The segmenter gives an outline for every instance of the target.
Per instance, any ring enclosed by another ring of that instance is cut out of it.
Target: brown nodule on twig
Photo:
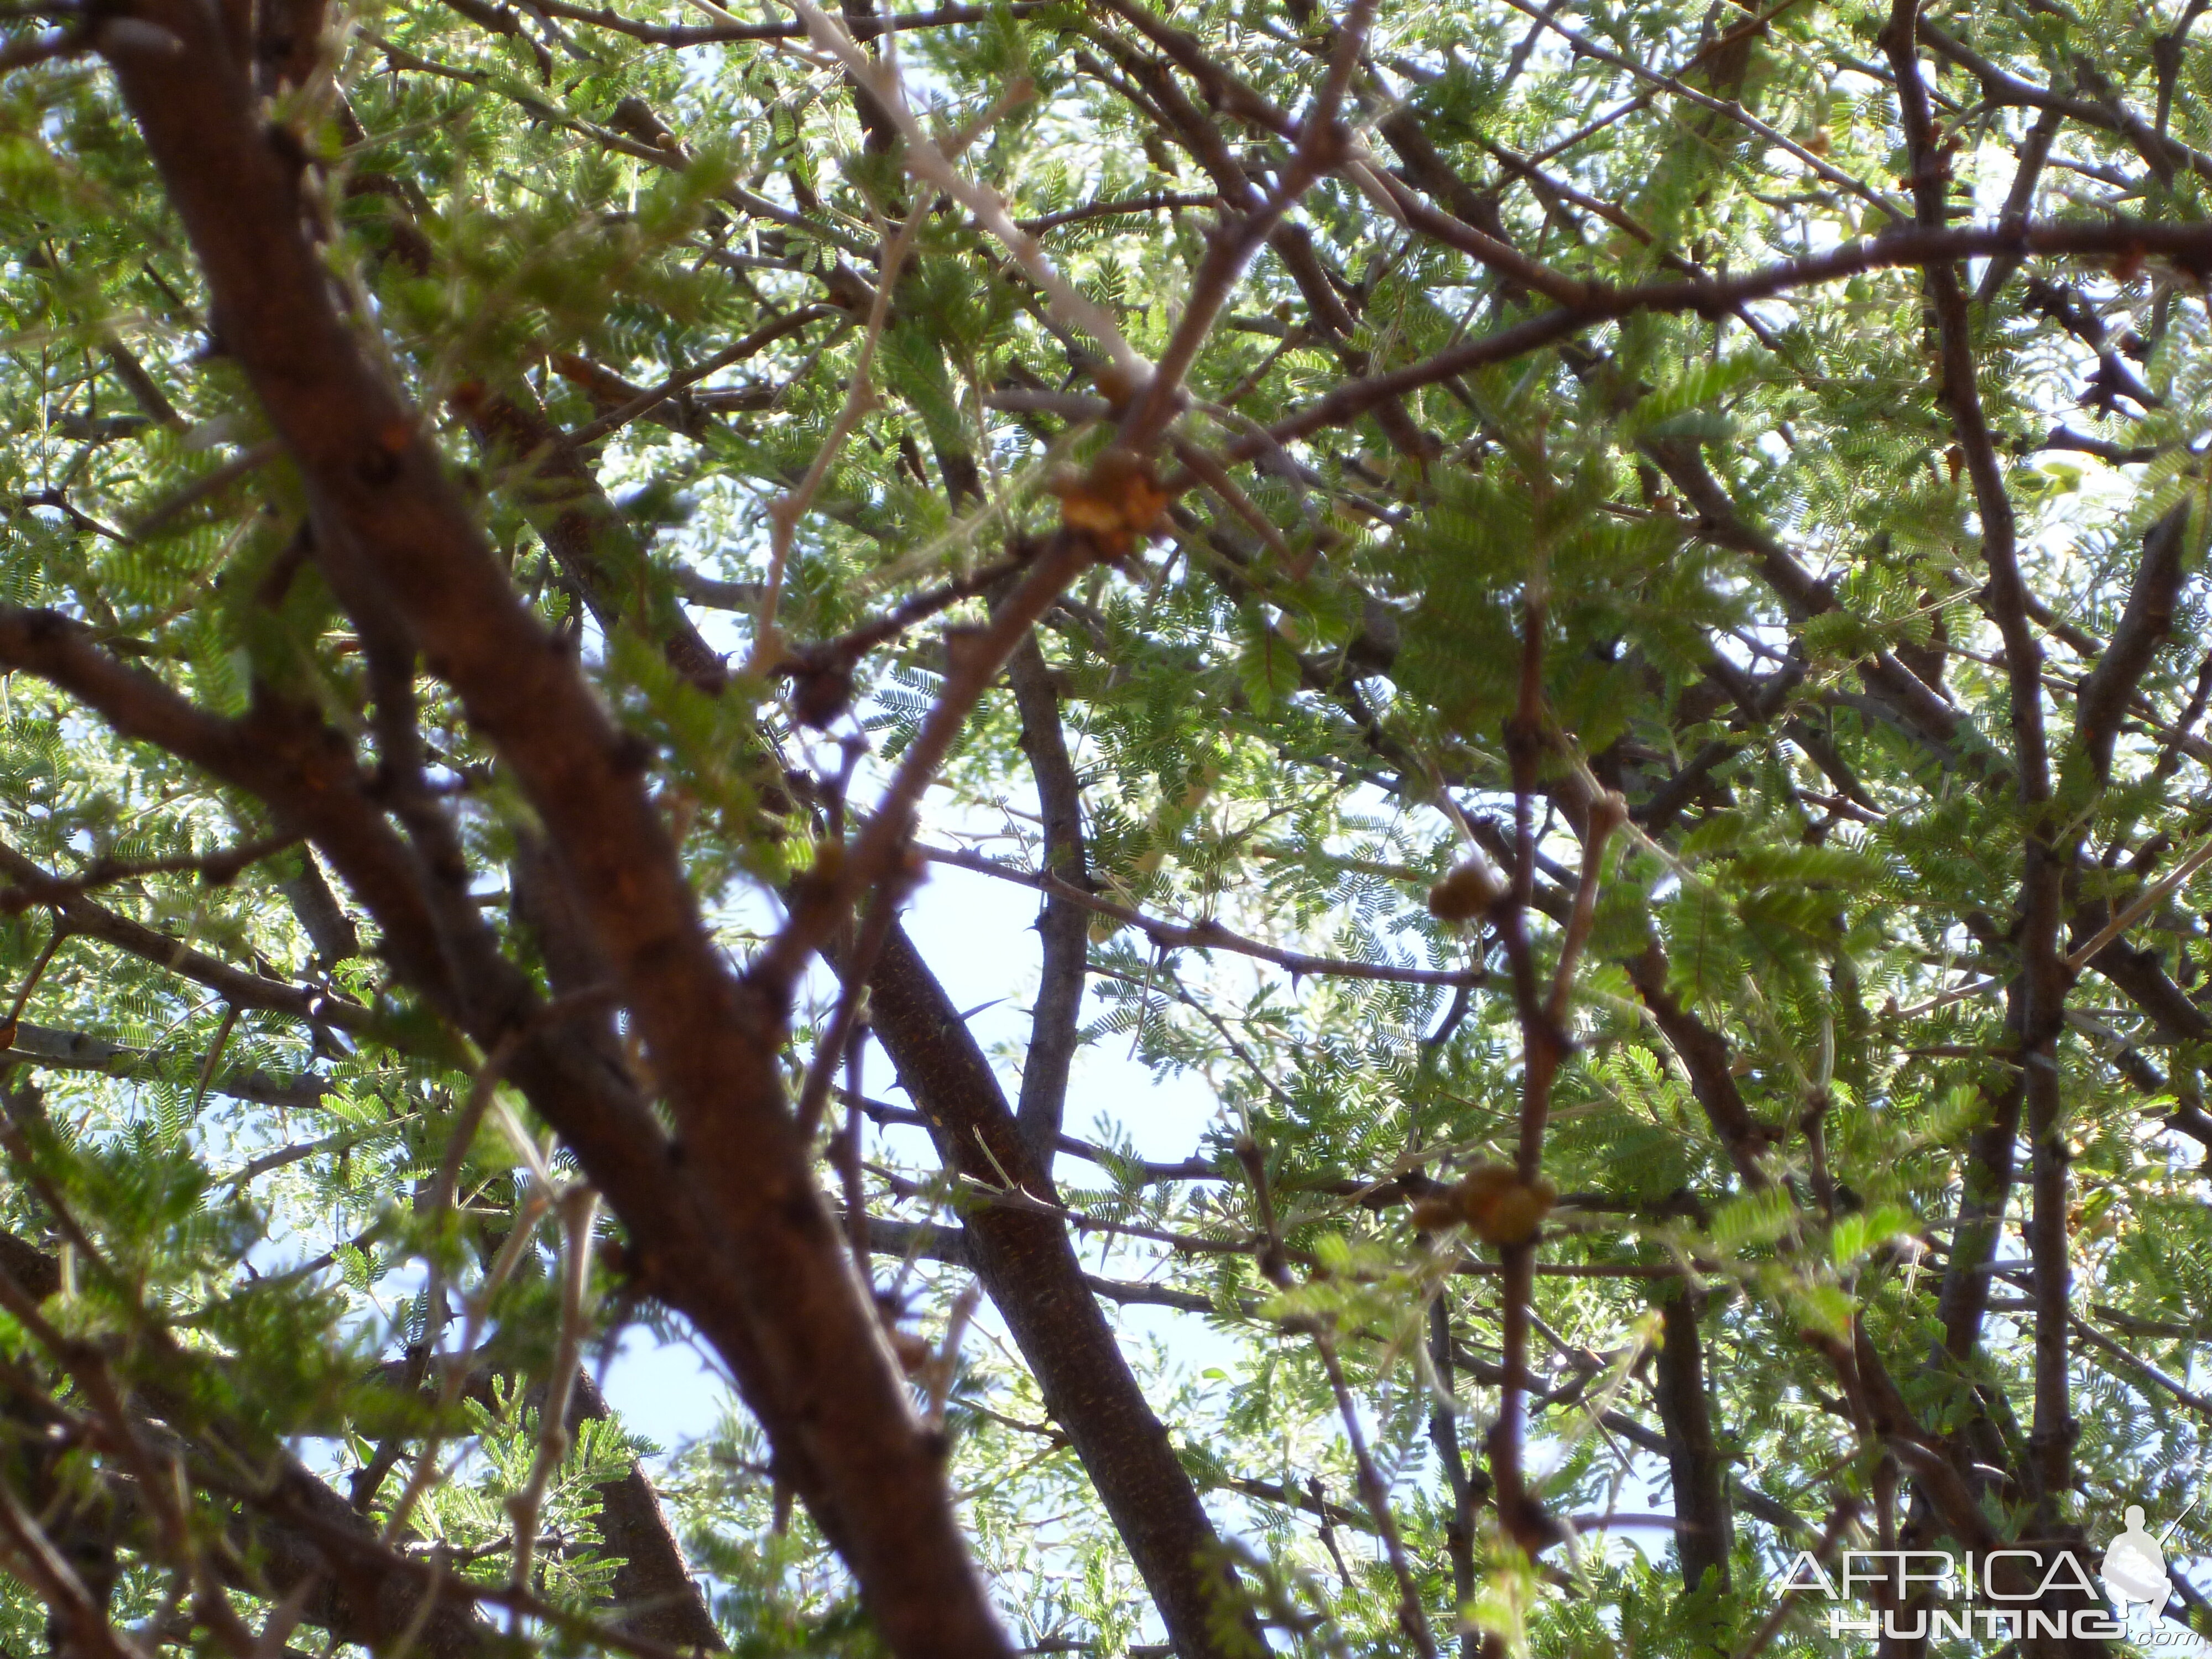
[[[1487,1163],[1476,1165],[1444,1193],[1417,1199],[1411,1211],[1415,1227],[1434,1233],[1461,1225],[1493,1246],[1522,1246],[1534,1242],[1558,1199],[1557,1187],[1547,1177],[1523,1183],[1510,1167]]]

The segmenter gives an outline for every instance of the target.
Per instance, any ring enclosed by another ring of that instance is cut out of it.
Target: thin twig
[[[878,889],[845,961],[841,963],[840,996],[829,1026],[820,1038],[799,1094],[796,1115],[801,1139],[811,1141],[827,1104],[836,1073],[858,1052],[867,979],[896,915],[896,897],[889,889]]]
[[[446,1267],[437,1237],[457,1188],[459,1173],[485,1115],[495,1103],[497,1086],[521,1044],[547,1023],[601,1003],[612,994],[604,988],[590,988],[549,1000],[501,1036],[477,1069],[469,1094],[457,1116],[426,1206],[433,1233],[428,1249],[429,1274],[425,1294],[424,1330],[419,1352],[425,1364],[434,1350],[445,1322]],[[438,1412],[441,1423],[458,1403],[492,1297],[521,1258],[537,1223],[552,1200],[541,1171],[533,1170],[534,1179],[501,1251],[475,1292],[465,1299],[464,1334],[456,1352],[447,1357],[441,1368]],[[434,1426],[414,1464],[408,1483],[382,1534],[387,1542],[398,1538],[434,1475],[441,1431]]]
[[[222,1594],[187,1511],[179,1470],[161,1462],[118,1384],[105,1346],[59,1333],[11,1274],[0,1271],[0,1309],[5,1309],[70,1373],[100,1420],[108,1447],[119,1453],[154,1520],[159,1556],[196,1591],[196,1601],[211,1632],[240,1659],[251,1659],[254,1644],[251,1632]],[[0,1120],[0,1140],[81,1261],[113,1286],[132,1284],[106,1259],[53,1182],[36,1169],[22,1128],[11,1120]],[[134,1297],[128,1305],[140,1332],[179,1360],[167,1331]],[[36,1538],[17,1535],[13,1516],[0,1516],[0,1526],[20,1547],[36,1548]],[[14,1502],[2,1480],[0,1496]]]
[[[716,5],[702,9],[722,21],[708,26],[669,26],[651,24],[625,17],[604,6],[596,10],[563,0],[532,0],[535,9],[551,17],[594,25],[651,44],[678,47],[726,43],[792,40],[804,38],[809,31],[804,23],[778,21],[746,24]],[[896,15],[852,17],[850,26],[860,38],[872,40],[889,33],[990,22],[1003,13],[1019,19],[1057,0],[1012,0],[1000,6],[948,5],[927,11]]]
[[[1554,1026],[1563,1026],[1571,995],[1575,967],[1593,926],[1604,856],[1613,833],[1627,819],[1626,802],[1616,793],[1607,790],[1595,798],[1583,835],[1583,861],[1545,1011]]]
[[[585,1332],[593,1230],[599,1194],[588,1187],[576,1186],[562,1194],[557,1206],[562,1223],[565,1271],[558,1337],[540,1413],[538,1450],[523,1489],[507,1501],[515,1540],[510,1582],[519,1591],[530,1589],[538,1515],[547,1486],[566,1455],[570,1439],[567,1419]]]
[[[1245,267],[1279,222],[1316,182],[1351,157],[1349,137],[1338,122],[1342,100],[1358,68],[1376,0],[1352,0],[1325,82],[1302,121],[1298,141],[1274,191],[1232,225],[1219,228],[1211,236],[1175,329],[1141,396],[1134,399],[1121,425],[1121,441],[1139,454],[1147,451],[1175,416],[1184,380]]]
[[[1843,245],[1826,253],[1776,264],[1735,276],[1698,276],[1613,288],[1593,283],[1581,304],[1564,306],[1396,369],[1352,380],[1258,434],[1232,440],[1220,452],[1230,461],[1245,460],[1315,432],[1340,427],[1395,398],[1491,363],[1505,362],[1545,349],[1593,327],[1641,312],[1690,312],[1706,316],[1731,314],[1749,302],[1875,270],[1997,255],[2068,257],[2127,255],[2165,259],[2191,271],[2212,267],[2212,223],[2108,220],[1991,225],[1957,229],[1911,227]],[[1169,480],[1171,494],[1182,483]]]
[[[810,0],[789,0],[806,25],[811,40],[835,58],[859,84],[867,88],[906,141],[903,163],[910,174],[959,201],[1004,246],[1044,295],[1048,304],[1060,321],[1091,337],[1105,351],[1132,390],[1149,380],[1151,367],[1127,342],[1114,319],[1060,274],[1034,235],[1015,222],[995,191],[962,174],[933,140],[908,106],[896,70],[866,55],[842,21],[828,15]]]
[[[287,831],[259,838],[211,854],[131,861],[100,858],[77,876],[53,878],[48,885],[34,890],[40,902],[83,893],[94,888],[154,874],[196,873],[210,886],[228,885],[249,866],[299,844],[305,837],[298,831]]]
[[[1279,947],[1237,934],[1210,920],[1184,925],[1154,917],[1080,889],[1046,872],[1028,872],[972,852],[917,843],[914,850],[922,858],[1022,885],[1066,901],[1140,931],[1155,945],[1164,949],[1225,950],[1272,963],[1297,975],[1328,976],[1422,985],[1466,987],[1483,983],[1486,976],[1480,966],[1464,969],[1421,969],[1317,956]]]
[[[1423,1659],[1437,1659],[1437,1648],[1389,1501],[1389,1489],[1372,1458],[1334,1346],[1332,1317],[1304,1322],[1314,1341],[1334,1395],[1355,1465],[1360,1492],[1398,1585],[1399,1623]],[[1267,1176],[1264,1150],[1249,1132],[1237,1136],[1235,1151],[1246,1173],[1261,1226],[1259,1264],[1263,1273],[1280,1288],[1290,1289],[1293,1283]]]
[[[2077,971],[2088,964],[2099,953],[2209,862],[2212,862],[2212,840],[2209,840],[2154,886],[2137,896],[2066,958],[2067,968]]]
[[[4,1030],[9,1044],[12,1045],[29,1000],[50,965],[58,948],[70,934],[70,924],[58,909],[52,912],[53,926],[49,939],[29,969],[17,992],[4,1023]]]
[[[972,1279],[956,1297],[949,1314],[945,1334],[930,1365],[927,1383],[928,1401],[923,1419],[932,1429],[942,1429],[950,1389],[955,1377],[963,1337],[981,1297],[981,1285]]]
[[[1436,1644],[1389,1499],[1389,1490],[1375,1464],[1358,1421],[1357,1406],[1349,1389],[1329,1331],[1317,1324],[1312,1334],[1340,1413],[1353,1459],[1361,1493],[1399,1587],[1399,1622],[1423,1659],[1437,1659]]]
[[[227,1004],[216,1035],[204,1058],[195,1087],[191,1110],[197,1114],[207,1093],[223,1051],[238,1020],[240,1012],[235,1006]]]
[[[1815,1561],[1825,1568],[1856,1523],[1860,1507],[1859,1499],[1847,1495],[1832,1509],[1820,1538],[1813,1553]],[[1736,1655],[1735,1659],[1757,1659],[1779,1632],[1801,1591],[1793,1587],[1783,1592],[1765,1620]]]
[[[1137,198],[1095,202],[1082,206],[1016,222],[1021,229],[1036,235],[1068,225],[1101,217],[1130,216],[1155,211],[1214,206],[1220,199],[1215,195],[1163,192]]]
[[[1568,41],[1578,53],[1606,64],[1674,95],[1737,123],[1770,143],[1786,151],[1823,179],[1863,198],[1893,220],[1905,221],[1911,216],[1908,210],[1835,167],[1784,134],[1750,113],[1738,100],[1717,99],[1605,47],[1525,0],[1506,0],[1508,3]]]
[[[437,1460],[442,1443],[442,1425],[460,1397],[490,1304],[532,1245],[535,1228],[550,1205],[544,1185],[534,1182],[519,1206],[508,1237],[475,1292],[465,1298],[462,1340],[454,1352],[447,1356],[441,1370],[436,1420],[417,1455],[406,1487],[393,1507],[380,1536],[387,1546],[403,1535],[415,1508],[438,1477]],[[427,1316],[435,1321],[439,1311],[433,1307]]]
[[[2120,1362],[2125,1368],[2154,1382],[2180,1403],[2212,1422],[2212,1399],[2196,1392],[2127,1347],[2106,1335],[2077,1315],[2069,1315],[2072,1328],[2100,1352]],[[2028,1304],[2032,1308],[2037,1304],[2031,1300]]]
[[[279,440],[268,439],[245,450],[228,462],[195,479],[152,508],[128,527],[131,538],[141,541],[161,531],[196,504],[212,496],[282,455],[284,447]]]
[[[7,1564],[60,1619],[69,1631],[74,1651],[82,1656],[100,1656],[102,1659],[149,1659],[137,1644],[116,1630],[85,1587],[81,1577],[17,1498],[9,1482],[0,1480],[0,1535],[5,1535]]]
[[[824,304],[805,306],[753,331],[728,347],[647,390],[566,435],[562,443],[571,450],[581,449],[654,410],[676,394],[719,370],[754,356],[775,341],[821,318],[844,315],[839,307]]]
[[[763,673],[776,665],[781,656],[776,618],[788,557],[798,525],[826,479],[843,444],[872,403],[870,368],[888,319],[892,289],[925,213],[925,205],[918,203],[884,243],[876,294],[850,378],[847,398],[801,482],[772,504],[770,559],[756,624],[749,672]]]
[[[856,896],[892,870],[908,841],[913,812],[976,704],[1023,638],[1073,580],[1097,558],[1097,546],[1088,535],[1063,531],[1034,560],[1024,581],[1003,603],[987,628],[963,641],[935,703],[863,831],[824,878],[817,878],[797,895],[784,928],[754,963],[754,972],[786,985],[793,982],[805,963],[847,914]]]

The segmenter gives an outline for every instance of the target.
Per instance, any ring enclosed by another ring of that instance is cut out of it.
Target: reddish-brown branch
[[[2186,506],[2171,512],[2151,526],[2143,538],[2142,556],[2123,614],[2094,668],[2078,684],[2074,739],[2087,754],[2099,782],[2109,782],[2114,744],[2134,692],[2160,646],[2171,634],[2183,581],[2188,511]]]
[[[1195,1659],[1229,1655],[1257,1636],[1220,1566],[1222,1549],[1191,1483],[1106,1324],[1060,1218],[1048,1167],[1035,1157],[981,1048],[904,933],[894,925],[870,979],[872,1028],[922,1112],[945,1167],[988,1188],[1012,1181],[1027,1203],[979,1206],[964,1218],[964,1250],[1034,1374],[1050,1415],[1067,1434],[1180,1650]]]
[[[557,0],[532,0],[533,8],[558,19],[590,24],[653,45],[682,47],[724,43],[803,39],[808,31],[803,23],[718,24],[679,26],[655,25],[625,17],[604,6],[597,10]],[[848,24],[856,38],[866,40],[890,33],[990,22],[1002,10],[1018,18],[1042,9],[1052,0],[1012,0],[1004,8],[956,5],[902,15],[866,15],[851,19]]]
[[[1257,434],[1230,439],[1221,450],[1231,459],[1249,460],[1283,443],[1350,422],[1394,399],[1476,368],[1553,346],[1591,327],[1641,312],[1687,312],[1709,318],[1727,315],[1745,304],[1872,270],[1999,255],[2064,257],[2125,256],[2166,258],[2194,275],[2212,270],[2212,224],[2118,221],[2092,224],[2067,222],[1936,229],[1916,228],[1844,245],[1825,255],[1777,264],[1739,276],[1696,278],[1614,288],[1595,284],[1579,305],[1564,307],[1397,369],[1351,381]]]
[[[1126,73],[1126,80],[1091,61],[1091,67],[1195,157],[1213,180],[1227,209],[1249,213],[1262,210],[1268,198],[1229,147],[1215,122],[1192,102],[1165,66],[1112,31],[1100,30],[1094,36]],[[1267,243],[1297,286],[1309,309],[1310,326],[1330,343],[1348,374],[1364,378],[1370,370],[1370,355],[1354,340],[1357,325],[1304,227],[1292,221],[1278,221]],[[1187,37],[1133,3],[1115,8],[1139,23],[1148,36],[1175,42],[1172,55],[1187,68],[1200,63],[1207,72],[1198,76],[1212,105],[1243,112],[1269,131],[1291,132],[1291,120],[1246,86],[1211,65]],[[1393,445],[1408,457],[1426,458],[1427,447],[1401,404],[1387,395],[1372,406],[1378,422]]]
[[[2003,641],[2017,795],[2026,820],[2018,945],[2021,963],[2018,1036],[2032,1147],[2033,1206],[2027,1241],[2036,1266],[2035,1416],[2029,1474],[2039,1531],[2054,1536],[2072,1477],[2072,1446],[2079,1430],[2072,1418],[2069,1350],[2070,1242],[2067,1220],[2071,1153],[2065,1137],[2056,1053],[2069,979],[2061,944],[2063,878],[2071,854],[2051,842],[2057,827],[2047,821],[2051,784],[2044,714],[2041,646],[2029,616],[2027,589],[2017,559],[2015,518],[2001,461],[1979,398],[1967,301],[1956,264],[1936,259],[1923,273],[1937,324],[1942,399],[1948,404],[1979,518],[1988,609]],[[1923,232],[1941,230],[1950,199],[1950,171],[1920,72],[1917,34],[1919,0],[1896,0],[1881,40],[1894,76],[1918,222]]]
[[[819,1194],[785,1101],[774,1057],[787,1008],[734,981],[702,923],[666,827],[641,784],[641,757],[594,697],[574,660],[524,607],[412,416],[373,372],[331,303],[325,269],[306,238],[291,162],[266,136],[245,76],[207,15],[180,0],[134,0],[108,58],[206,276],[220,336],[292,455],[318,516],[318,561],[347,610],[411,637],[516,777],[568,872],[671,1104],[696,1188],[720,1238],[687,1268],[709,1283],[690,1292],[798,1486],[851,1565],[886,1642],[899,1653],[1003,1653],[1006,1643],[967,1557],[941,1474]],[[574,1110],[564,1125],[589,1169],[608,1126]],[[610,1180],[600,1184],[627,1219],[650,1224],[626,1203]],[[144,45],[149,29],[172,38],[174,51]]]
[[[1217,228],[1209,238],[1206,252],[1193,276],[1181,316],[1149,381],[1121,423],[1121,441],[1137,453],[1146,453],[1176,415],[1186,377],[1246,265],[1279,222],[1316,182],[1350,158],[1348,135],[1340,125],[1340,112],[1371,20],[1374,0],[1352,0],[1325,81],[1299,124],[1297,143],[1276,187],[1235,222]]]
[[[1539,796],[1545,714],[1542,665],[1546,618],[1540,570],[1532,574],[1524,605],[1518,696],[1504,732],[1515,799],[1514,856],[1507,889],[1491,917],[1508,957],[1522,1041],[1521,1103],[1515,1176],[1522,1188],[1534,1188],[1541,1179],[1543,1146],[1553,1083],[1568,1047],[1565,1031],[1540,985],[1527,923],[1536,872],[1535,803]],[[1498,1413],[1486,1441],[1498,1518],[1507,1534],[1531,1559],[1556,1538],[1556,1527],[1527,1486],[1524,1465],[1525,1421],[1529,1381],[1528,1358],[1536,1244],[1534,1237],[1501,1243],[1500,1346],[1504,1362]]]
[[[1291,118],[1247,83],[1222,67],[1194,36],[1170,25],[1137,0],[1106,0],[1107,8],[1134,26],[1152,44],[1192,77],[1202,88],[1209,104],[1258,125],[1278,137],[1290,138],[1297,131]]]
[[[1024,1137],[1048,1169],[1064,1120],[1066,1091],[1080,1028],[1080,1012],[1087,977],[1089,927],[1085,907],[1065,893],[1048,890],[1037,927],[1042,949],[1040,977],[1016,1115]],[[1056,885],[1083,892],[1089,881],[1079,784],[1063,731],[1060,699],[1034,634],[1018,648],[1009,664],[1010,678],[1021,724],[1021,741],[1036,784],[1043,829],[1046,872]]]

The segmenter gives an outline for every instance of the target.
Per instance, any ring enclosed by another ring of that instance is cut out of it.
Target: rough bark
[[[598,1486],[602,1504],[599,1524],[606,1553],[619,1561],[611,1588],[615,1625],[631,1633],[680,1648],[719,1649],[725,1646],[701,1585],[691,1575],[666,1510],[642,1465],[634,1460],[626,1474]],[[609,1417],[608,1404],[587,1367],[575,1376],[570,1412],[571,1425]]]
[[[1678,1559],[1686,1589],[1695,1591],[1706,1584],[1709,1573],[1723,1590],[1730,1583],[1729,1556],[1732,1542],[1727,1464],[1714,1436],[1700,1318],[1704,1297],[1686,1285],[1661,1304],[1663,1337],[1654,1378],[1655,1395],[1665,1433],[1673,1486]]]
[[[2087,754],[2099,782],[2109,781],[2115,739],[2130,699],[2160,647],[2171,633],[2185,574],[2188,509],[2185,505],[2160,518],[2145,534],[2142,560],[2124,612],[2096,666],[2082,680],[2077,690],[2075,740]]]
[[[736,981],[702,923],[667,830],[640,785],[635,742],[618,732],[566,652],[523,607],[413,416],[374,372],[333,307],[324,272],[302,230],[292,143],[259,127],[246,70],[208,15],[180,0],[134,0],[103,13],[94,26],[209,283],[216,333],[253,388],[299,470],[316,518],[316,556],[334,591],[365,630],[414,641],[514,773],[570,873],[680,1127],[680,1176],[664,1171],[650,1197],[614,1166],[628,1162],[580,1098],[562,1128],[617,1212],[648,1235],[659,1230],[640,1209],[689,1210],[713,1243],[682,1263],[645,1261],[732,1366],[789,1476],[850,1565],[884,1639],[900,1654],[994,1654],[1006,1649],[955,1522],[935,1443],[921,1432],[874,1316],[823,1206],[774,1065],[789,988]],[[565,1088],[526,1048],[516,1080],[557,1092]],[[498,1010],[487,1035],[503,1034],[523,1008]]]
[[[1089,916],[1080,904],[1054,894],[1045,898],[1037,926],[1042,945],[1042,964],[1017,1109],[1021,1132],[1044,1169],[1049,1171],[1055,1141],[1062,1127],[1066,1087],[1076,1046],[1089,950]],[[1076,888],[1088,886],[1080,792],[1061,726],[1060,699],[1034,635],[1010,659],[1009,675],[1021,721],[1021,742],[1036,781],[1042,810],[1047,871]]]
[[[1430,1306],[1431,1356],[1443,1398],[1431,1407],[1430,1425],[1431,1441],[1443,1467],[1451,1507],[1445,1521],[1446,1551],[1450,1561],[1455,1606],[1463,1608],[1473,1600],[1476,1583],[1474,1518],[1477,1496],[1474,1478],[1462,1449],[1454,1376],[1454,1361],[1449,1305],[1445,1294],[1439,1293]],[[1461,1659],[1478,1659],[1484,1644],[1480,1629],[1470,1623],[1462,1631],[1459,1646]]]
[[[179,1435],[172,1443],[178,1459],[204,1468],[211,1461],[234,1468],[257,1462],[265,1474],[251,1497],[237,1504],[228,1532],[235,1553],[218,1559],[235,1587],[280,1598],[312,1582],[301,1618],[341,1641],[371,1646],[412,1629],[420,1651],[432,1659],[478,1659],[496,1639],[465,1597],[425,1609],[429,1581],[380,1546],[374,1524],[280,1449],[262,1447],[260,1457],[243,1461],[230,1449],[212,1456]],[[117,1547],[147,1530],[130,1481],[116,1476],[97,1489],[95,1502],[82,1492],[65,1510],[48,1515],[49,1534],[102,1605],[118,1572]],[[61,1289],[62,1268],[57,1257],[12,1233],[0,1232],[0,1268],[32,1297],[41,1301]],[[11,1367],[0,1383],[0,1415],[21,1424],[43,1424],[53,1412],[51,1401],[19,1387],[24,1373]],[[55,1501],[54,1492],[42,1491],[37,1445],[26,1442],[12,1472],[45,1510]]]
[[[965,1217],[965,1253],[1037,1380],[1048,1410],[1069,1438],[1148,1588],[1182,1659],[1210,1659],[1261,1650],[1256,1627],[1233,1616],[1232,1583],[1217,1534],[1161,1424],[1146,1402],[1085,1279],[1064,1224],[1054,1217],[979,1205]],[[923,1114],[946,1169],[980,1183],[1000,1187],[1009,1177],[1029,1195],[1055,1202],[1055,1188],[1022,1133],[984,1054],[901,927],[893,925],[869,981],[872,1029]]]

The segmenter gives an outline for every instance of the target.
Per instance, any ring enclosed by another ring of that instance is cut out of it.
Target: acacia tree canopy
[[[2101,1548],[2137,1504],[2177,1561],[2212,1550],[2201,1486],[2211,1284],[2207,605],[2212,54],[2191,34],[2204,0],[1781,0],[1761,4],[1006,0],[995,5],[535,0],[33,0],[0,14],[4,379],[0,1094],[0,1550],[8,1647],[106,1659],[337,1647],[471,1659],[507,1644],[659,1659],[677,1652],[1733,1654],[1826,1642],[1823,1605],[1778,1601],[1773,1580],[1801,1551],[2008,1549],[2031,1605],[2063,1620],[2085,1597],[2035,1558]],[[599,1379],[622,1339],[695,1343],[735,1384],[720,1432],[657,1449],[611,1414]],[[900,919],[931,879],[1016,892],[1027,927],[966,941],[1018,996],[979,1019]],[[1109,1048],[1200,1109],[1149,1158],[1081,1076]],[[1927,1652],[1926,1589],[1886,1600],[1886,1653]],[[2039,1626],[2029,1654],[2106,1646]],[[2212,1623],[2179,1570],[2173,1615]]]

